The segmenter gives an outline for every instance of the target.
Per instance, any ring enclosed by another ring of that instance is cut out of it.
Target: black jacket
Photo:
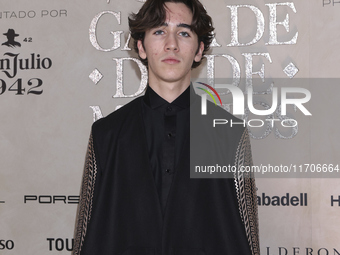
[[[189,172],[190,144],[189,136],[185,143],[169,194],[165,211],[163,216],[150,166],[141,110],[142,96],[104,118],[96,121],[93,125],[89,143],[83,178],[75,235],[74,254],[110,255],[237,255],[260,254],[259,249],[256,196],[254,179],[241,173],[235,173],[234,178],[214,179],[192,179]],[[235,130],[225,129],[225,138],[232,154],[226,156],[228,161],[237,166],[252,164],[249,139],[247,129],[241,126]],[[227,116],[238,120],[230,114]]]

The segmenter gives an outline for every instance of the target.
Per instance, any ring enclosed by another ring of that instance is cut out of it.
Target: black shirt
[[[171,103],[168,102],[157,94],[149,85],[144,96],[142,111],[143,109],[143,117],[146,134],[151,169],[156,185],[160,202],[163,212],[165,211],[166,203],[173,177],[185,139],[189,139],[189,131],[190,111],[189,107],[190,103],[190,93],[191,85],[177,98]]]

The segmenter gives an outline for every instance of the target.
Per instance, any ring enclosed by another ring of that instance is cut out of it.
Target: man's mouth
[[[169,57],[170,58],[167,58],[161,61],[166,63],[169,64],[176,64],[180,62],[178,59]]]

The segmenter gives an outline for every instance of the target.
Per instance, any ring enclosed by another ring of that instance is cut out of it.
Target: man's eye
[[[180,32],[180,35],[184,37],[190,37],[189,33],[187,32]]]
[[[158,30],[153,33],[156,35],[162,35],[164,32],[162,30]]]

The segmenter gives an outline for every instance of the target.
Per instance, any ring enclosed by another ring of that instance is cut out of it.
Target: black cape
[[[255,181],[249,174],[236,172],[233,178],[213,179],[190,179],[190,139],[188,138],[182,150],[182,156],[176,169],[168,197],[165,212],[163,216],[150,166],[141,108],[142,96],[93,124],[85,164],[75,232],[74,254],[88,255],[243,255],[259,255],[258,223]],[[252,165],[250,145],[247,129],[239,124],[237,128],[231,129],[225,128],[224,135],[230,152],[225,159],[236,167]],[[229,113],[225,112],[227,117],[239,121]],[[199,98],[196,103],[200,103]]]

